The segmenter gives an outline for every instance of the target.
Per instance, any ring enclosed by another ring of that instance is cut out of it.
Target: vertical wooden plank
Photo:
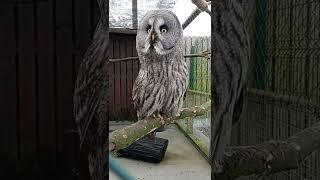
[[[128,99],[127,96],[127,89],[126,76],[127,70],[126,63],[127,62],[124,61],[120,62],[120,100],[121,108],[120,113],[121,111],[121,116],[120,118],[122,119],[126,117],[127,117],[128,113],[127,104]],[[126,41],[127,35],[123,34],[120,35],[125,37],[121,37],[119,41],[120,43],[120,48],[119,50],[120,54],[120,58],[122,58],[126,57],[126,45],[127,47]]]
[[[111,62],[109,67],[109,105],[108,103],[110,113],[112,117],[115,113],[114,104],[115,95],[114,94],[114,76],[115,78],[114,71],[114,63]],[[113,37],[111,34],[109,42],[109,51],[108,49],[110,59],[114,58],[113,49]],[[113,119],[113,117],[109,118],[112,119]]]
[[[131,118],[133,113],[134,114],[133,106],[132,95],[132,91],[133,83],[132,85],[133,80],[132,71],[132,65],[134,60],[131,60],[126,62],[127,72],[126,76],[127,92],[127,108],[128,114],[129,114]],[[133,50],[132,45],[133,47],[132,41],[133,37],[132,35],[127,39],[126,40],[126,56],[128,57],[132,57],[133,55]]]
[[[135,60],[137,61],[133,61],[132,69],[133,79],[133,84],[139,72],[139,60]],[[137,54],[136,45],[136,41],[134,38],[132,41],[133,46],[132,47],[133,57],[139,56]]]
[[[72,179],[76,177],[76,173],[74,170],[77,166],[77,154],[75,148],[79,146],[78,142],[75,141],[75,137],[79,138],[77,133],[72,131],[77,130],[74,120],[73,115],[73,89],[74,91],[73,82],[73,71],[74,65],[73,63],[74,57],[72,53],[73,51],[73,33],[72,25],[73,15],[73,8],[72,1],[56,0],[56,32],[56,63],[57,97],[57,114],[58,138],[58,167],[61,168],[61,173],[63,173],[62,179]]]
[[[54,89],[54,70],[53,37],[53,33],[52,12],[50,6],[48,2],[38,2],[37,5],[37,18],[38,22],[37,24],[38,64],[38,93],[38,101],[39,107],[38,115],[39,119],[38,123],[39,145],[39,163],[42,173],[51,173],[55,171],[56,165],[56,147],[55,130]],[[41,177],[46,179],[49,177]]]
[[[1,83],[0,94],[0,112],[3,125],[0,128],[0,136],[2,140],[0,151],[0,168],[2,172],[6,174],[14,170],[19,156],[17,130],[17,119],[18,115],[17,108],[17,102],[16,61],[16,46],[15,39],[18,37],[15,37],[15,10],[13,6],[8,4],[0,6],[0,11],[2,15],[0,17],[1,26],[0,27],[0,47],[1,51],[0,72],[0,79]]]
[[[121,87],[120,82],[120,75],[121,69],[120,62],[115,62],[114,65],[114,93],[115,91],[114,106],[115,114],[113,115],[117,116],[114,118],[118,118],[118,117],[120,114],[121,101],[120,92]],[[120,58],[120,43],[118,38],[113,40],[114,53],[114,58]]]
[[[209,70],[208,71],[209,65],[209,61],[205,58],[203,58],[203,62],[204,60],[203,64],[204,78],[204,86],[202,90],[202,91],[207,92],[209,84],[208,78],[208,74]],[[208,39],[209,41],[208,37],[204,37],[203,40],[203,51],[207,51],[208,49]]]
[[[195,68],[196,72],[195,75],[195,79],[196,85],[195,90],[200,91],[201,85],[201,58],[197,57],[196,56],[195,64]],[[195,37],[194,41],[195,49],[194,54],[195,54],[201,51],[201,41],[199,37]],[[198,97],[200,96],[196,95],[195,101],[195,105],[198,105],[200,102]]]
[[[211,78],[211,58],[207,61],[209,61],[208,64],[209,62],[208,69],[208,75],[209,83],[210,83],[208,87],[208,92],[212,93],[211,92],[211,81],[212,83]],[[211,36],[209,36],[208,39],[208,50],[211,54]],[[209,56],[211,56],[210,54]]]
[[[204,60],[205,62],[204,58],[200,57],[202,58],[199,58],[200,64],[199,63],[200,67],[200,78],[201,78],[199,90],[202,91],[203,91],[205,81],[204,80],[204,72],[205,74],[204,69],[205,71],[204,66]],[[196,52],[197,54],[203,51],[204,49],[204,39],[203,37],[199,37],[199,48],[198,52]],[[202,102],[202,97],[200,101]]]
[[[36,110],[36,68],[35,64],[34,43],[34,20],[33,13],[34,11],[33,4],[19,4],[18,7],[18,28],[19,46],[18,44],[19,52],[19,63],[18,67],[19,71],[19,109],[20,137],[20,144],[21,150],[20,154],[22,165],[25,173],[31,173],[36,161],[36,154],[37,142],[36,133],[36,117],[37,119]]]
[[[133,87],[136,78],[139,72],[139,60],[134,60],[132,63],[132,85]],[[135,57],[137,56],[136,43],[136,41],[134,37],[131,41],[132,47],[132,56]],[[133,116],[136,117],[136,111],[137,110],[133,109]]]
[[[194,78],[193,82],[194,82],[193,90],[197,90],[197,58],[195,57],[193,61],[194,61],[194,70],[193,68],[194,72]],[[191,53],[196,53],[197,51],[197,41],[196,43],[197,38],[196,37],[192,37],[192,47],[194,47],[194,51],[192,52],[191,50]],[[196,99],[195,102],[193,103],[196,103]]]

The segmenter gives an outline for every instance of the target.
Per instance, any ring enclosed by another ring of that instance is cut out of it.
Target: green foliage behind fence
[[[319,109],[320,99],[320,1],[316,0],[244,0],[243,4],[245,16],[245,22],[250,35],[251,47],[251,54],[249,80],[248,86],[252,91],[248,91],[246,103],[242,118],[239,124],[234,128],[232,142],[235,145],[249,145],[271,140],[282,140],[287,138],[307,127],[311,126],[316,122],[320,121],[320,113]],[[295,170],[286,171],[269,176],[260,178],[247,178],[250,179],[295,180],[316,180],[320,179],[320,151],[316,151],[309,156],[303,163],[299,164],[299,168]],[[310,110],[314,107],[312,104],[318,105],[318,110]],[[254,92],[258,89],[262,90],[260,95]],[[304,106],[302,101],[310,102]]]
[[[211,66],[210,59],[201,57],[194,57],[185,59],[190,64],[189,73],[189,85],[185,101],[184,102],[186,107],[192,107],[190,106],[200,105],[206,102],[210,99],[211,87]],[[179,126],[198,147],[207,157],[209,153],[210,130],[210,113],[209,113],[201,117],[193,118],[188,118],[184,120],[178,122]],[[211,37],[184,37],[185,47],[185,54],[196,54],[200,53],[204,51],[210,51]]]
[[[190,67],[189,88],[191,90],[205,92],[209,93],[210,91],[211,93],[211,70],[210,65],[211,67],[210,59],[202,57],[194,57],[192,58],[188,58],[187,61],[189,61]],[[211,38],[209,37],[185,37],[185,53],[188,54],[197,54],[206,51],[210,51]]]
[[[308,127],[320,121],[320,7],[320,0],[244,0],[243,2],[245,21],[250,37],[251,51],[251,57],[249,65],[248,88],[251,90],[247,92],[246,103],[240,123],[233,128],[232,145],[249,145],[271,140],[283,140]],[[211,84],[210,69],[210,62],[204,58],[189,58],[190,64],[190,72],[189,87],[185,104],[187,106],[198,105],[210,99]],[[320,151],[316,151],[309,156],[303,163],[299,164],[299,168],[295,170],[286,171],[265,177],[247,179],[298,180],[316,180],[320,179]],[[205,37],[186,37],[186,54],[198,53],[207,49],[203,44]],[[185,123],[189,134],[193,135],[194,122],[186,120]],[[302,101],[311,102],[306,105],[302,105]],[[261,90],[262,94],[256,93],[256,90]],[[313,103],[319,108],[314,108]],[[209,118],[207,115],[204,119]]]

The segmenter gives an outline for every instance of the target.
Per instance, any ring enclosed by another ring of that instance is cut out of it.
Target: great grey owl
[[[133,100],[137,115],[139,120],[151,116],[173,117],[179,115],[183,104],[183,98],[187,88],[189,75],[188,66],[183,55],[183,29],[176,15],[170,11],[166,10],[154,10],[147,13],[142,19],[139,25],[136,38],[136,48],[138,53],[140,64],[140,69],[133,87]]]
[[[248,66],[250,58],[250,43],[249,34],[247,31],[245,23],[245,19],[242,7],[242,0],[229,0],[227,1],[212,1],[211,17],[212,17],[211,27],[212,41],[212,61],[211,65],[212,75],[212,112],[211,134],[210,153],[210,159],[212,163],[212,179],[217,175],[224,173],[225,159],[225,147],[230,143],[232,127],[240,120],[244,105],[245,99],[245,95],[248,73]]]
[[[108,178],[108,149],[106,148],[108,144],[108,121],[109,123],[108,114],[108,77],[109,73],[107,69],[109,65],[108,56],[108,44],[109,40],[108,25],[108,15],[109,5],[108,1],[102,0],[97,0],[100,8],[101,16],[96,28],[91,44],[88,48],[79,67],[77,77],[75,82],[74,97],[74,113],[75,121],[78,127],[78,132],[80,136],[80,147],[87,147],[85,149],[88,154],[88,163],[91,180],[99,180]]]

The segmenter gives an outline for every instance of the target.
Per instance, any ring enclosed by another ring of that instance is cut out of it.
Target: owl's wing
[[[79,68],[77,77],[75,85],[74,96],[74,114],[78,127],[80,138],[80,147],[83,143],[87,135],[88,128],[100,129],[98,127],[94,127],[90,126],[92,119],[96,117],[106,117],[107,84],[107,68],[108,60],[107,54],[108,34],[100,20],[94,38],[90,46],[87,50],[85,54],[82,62]],[[108,120],[106,119],[94,119],[103,123]],[[101,123],[94,123],[94,125],[98,125]]]
[[[153,82],[150,80],[149,80],[146,82],[144,82],[144,81],[146,77],[142,75],[144,74],[140,72],[139,73],[134,83],[133,89],[132,92],[132,96],[134,107],[137,112],[138,119],[139,118],[143,118],[146,113],[143,107],[144,107],[145,103],[151,95],[154,88]]]
[[[139,77],[139,75],[138,75],[134,83],[132,93],[132,98],[135,110],[137,110],[141,109],[143,105],[143,101],[141,100],[144,98],[140,97],[144,94],[140,91],[142,91],[141,83],[141,79]]]
[[[240,120],[241,115],[243,111],[244,103],[244,94],[245,88],[244,88],[242,89],[241,90],[241,91],[239,95],[239,97],[236,102],[235,104],[233,116],[232,123],[233,126],[235,126]]]

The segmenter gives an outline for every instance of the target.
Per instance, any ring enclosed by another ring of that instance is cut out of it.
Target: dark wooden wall
[[[139,70],[139,60],[128,60],[130,61],[113,62],[109,68],[110,72],[110,87],[109,91],[110,103],[110,110],[111,120],[131,120],[136,118],[136,114],[133,107],[132,98],[132,87]],[[110,44],[109,48],[110,58],[114,59],[128,57],[132,57],[137,56],[135,40],[136,34],[110,33]]]
[[[88,179],[86,157],[79,149],[79,138],[73,116],[73,89],[78,67],[84,53],[89,44],[99,17],[99,12],[96,0],[77,1],[73,0],[8,0],[0,2],[0,51],[1,55],[0,66],[0,117],[1,121],[0,132],[1,143],[0,148],[0,177],[4,179],[15,179],[19,177],[23,179]]]
[[[1,142],[0,151],[0,177],[28,179],[88,179],[87,158],[84,152],[79,150],[79,138],[73,116],[73,90],[78,67],[86,50],[90,43],[99,17],[99,11],[96,1],[56,0],[28,1],[16,0],[12,1],[0,2],[0,51],[1,55],[0,66],[0,115],[1,120],[0,133]],[[131,96],[132,86],[138,71],[138,61],[129,61],[125,62],[112,63],[109,69],[111,71],[110,106],[112,119],[129,119],[135,116]],[[135,43],[135,34],[110,33],[110,54],[112,58],[136,56]]]

